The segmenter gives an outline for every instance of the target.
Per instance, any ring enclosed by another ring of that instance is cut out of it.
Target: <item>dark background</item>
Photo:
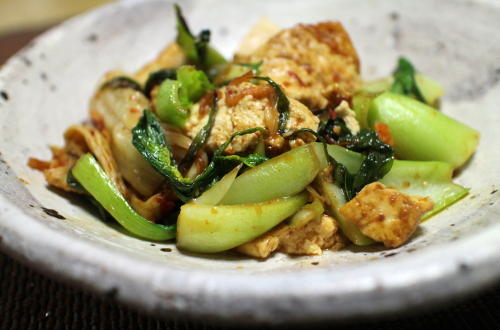
[[[101,298],[74,287],[49,278],[1,253],[0,254],[0,329],[177,329],[192,330],[211,329],[231,329],[227,326],[223,327],[201,321],[186,319],[163,319],[149,316],[118,303],[109,298]],[[329,328],[362,330],[381,329],[478,329],[500,329],[500,279],[495,285],[464,299],[450,299],[448,306],[440,306],[421,312],[410,311],[406,313],[388,318],[367,321],[359,320],[346,324],[317,324],[299,327],[306,329],[325,329]],[[0,64],[4,62],[8,57],[42,31],[34,30],[0,36]],[[258,329],[266,329],[262,326]]]

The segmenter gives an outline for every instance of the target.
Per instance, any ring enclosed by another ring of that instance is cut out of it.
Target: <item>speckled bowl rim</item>
[[[10,255],[58,279],[68,281],[100,294],[108,294],[123,302],[136,306],[157,316],[167,317],[181,315],[207,319],[247,323],[256,322],[276,323],[350,319],[361,317],[372,317],[436,304],[477,290],[497,280],[500,274],[500,225],[495,225],[488,229],[448,244],[447,248],[437,253],[431,249],[424,250],[410,258],[392,258],[376,264],[364,264],[357,267],[354,274],[352,269],[342,269],[334,273],[327,271],[303,272],[299,277],[289,273],[282,274],[278,277],[268,274],[258,274],[259,285],[249,285],[257,276],[243,274],[239,275],[217,274],[204,270],[193,272],[171,266],[167,269],[158,263],[142,260],[120,253],[94,246],[90,242],[55,230],[34,219],[28,212],[4,195],[0,195],[1,212],[0,217],[0,247]],[[68,21],[37,38],[34,46],[89,15],[101,15],[116,6],[135,6],[133,1],[112,4]],[[0,75],[4,77],[11,74],[13,57],[3,66]],[[415,277],[415,269],[420,270]]]

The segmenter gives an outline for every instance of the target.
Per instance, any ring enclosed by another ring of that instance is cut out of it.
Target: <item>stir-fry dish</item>
[[[153,241],[175,240],[179,249],[204,253],[214,253],[231,250],[257,258],[267,258],[277,251],[293,255],[320,255],[323,250],[339,250],[349,244],[361,245],[382,244],[389,249],[407,243],[421,222],[454,203],[467,194],[468,190],[452,181],[453,175],[473,154],[479,142],[479,132],[439,111],[439,100],[444,91],[438,83],[417,71],[409,60],[400,57],[392,74],[383,79],[366,83],[360,76],[360,60],[348,34],[341,23],[332,21],[315,24],[301,24],[282,30],[265,19],[252,28],[231,60],[227,60],[211,45],[209,29],[193,34],[179,8],[175,5],[177,38],[152,61],[134,74],[109,72],[90,100],[89,122],[69,127],[64,134],[65,146],[51,148],[53,156],[49,162],[31,158],[28,165],[42,171],[49,185],[87,197],[99,210],[103,218],[115,220],[134,236]]]

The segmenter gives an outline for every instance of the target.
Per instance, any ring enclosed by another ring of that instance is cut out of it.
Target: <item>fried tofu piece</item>
[[[264,127],[270,130],[275,123],[267,117],[274,115],[277,121],[277,112],[274,99],[274,91],[271,87],[270,92],[266,92],[267,84],[255,85],[247,81],[234,86],[225,86],[218,90],[217,112],[212,130],[206,145],[209,150],[213,151],[225,142],[234,132],[255,127]],[[295,99],[289,99],[290,103],[287,130],[296,130],[302,128],[316,129],[320,120],[305,106]],[[208,111],[201,111],[200,102],[192,107],[191,114],[186,125],[187,136],[194,138],[198,132],[206,123],[208,119]],[[259,141],[260,132],[236,137],[226,150],[227,153],[240,153],[256,146]],[[281,147],[284,141],[280,140],[276,147]],[[271,144],[274,140],[270,139],[267,143]]]
[[[340,232],[340,229],[335,219],[327,215],[323,215],[320,219],[314,220],[309,222],[302,227],[296,228],[288,226],[286,231],[280,236],[280,251],[288,254],[301,255],[321,255],[323,250],[328,249],[336,251],[345,246],[345,241]]]
[[[274,35],[280,31],[280,28],[268,19],[266,18],[261,18],[251,29],[245,36],[241,42],[240,46],[237,51],[236,56],[250,56],[257,49],[270,39]]]
[[[234,61],[252,63],[263,61],[261,68],[261,75],[270,77],[278,83],[283,86],[287,95],[298,100],[313,110],[336,106],[343,100],[350,100],[360,81],[359,73],[360,67],[358,56],[348,34],[340,22],[325,22],[313,25],[300,25],[278,32],[251,55],[236,57]]]
[[[270,256],[272,252],[276,251],[279,247],[280,239],[273,230],[251,241],[241,245],[237,247],[237,251],[246,255],[258,258],[264,259]]]
[[[406,242],[416,229],[422,216],[433,208],[434,204],[430,198],[404,194],[394,188],[388,187],[377,181],[366,186],[359,192],[357,196],[343,206],[340,210],[340,214],[348,221],[352,221],[361,231],[365,235],[377,241],[381,242],[387,247],[393,248],[401,245]]]
[[[296,255],[321,255],[323,250],[328,249],[336,251],[344,247],[346,242],[340,231],[339,227],[335,219],[327,215],[323,215],[321,218],[310,221],[304,225],[299,227],[295,227],[290,225],[282,225],[250,242],[243,244],[236,249],[241,253],[258,258],[267,258],[276,250],[289,254]]]

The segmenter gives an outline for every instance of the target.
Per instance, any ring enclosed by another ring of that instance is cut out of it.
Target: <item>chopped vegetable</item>
[[[188,107],[189,103],[188,100],[180,97],[182,85],[179,81],[166,79],[160,86],[156,99],[155,108],[157,115],[163,122],[168,123],[180,128],[184,127],[187,117],[188,119],[189,111]]]
[[[290,220],[290,226],[293,227],[298,228],[303,226],[309,222],[313,220],[317,219],[322,216],[325,210],[322,203],[318,199],[314,199],[313,202],[309,203],[305,205],[298,211],[293,216]]]
[[[461,167],[471,156],[479,143],[479,132],[474,129],[443,114],[431,107],[408,97],[392,93],[386,92],[374,99],[369,112],[367,120],[370,127],[374,127],[376,123],[384,123],[389,127],[390,133],[394,141],[394,147],[395,153],[398,158],[410,160],[435,160],[447,162],[454,168]]]
[[[401,57],[398,62],[398,66],[394,73],[394,81],[390,89],[391,92],[397,93],[413,97],[419,101],[426,102],[416,82],[415,76],[416,72],[412,64],[405,58]]]
[[[356,116],[362,128],[368,128],[367,118],[367,114],[370,108],[372,100],[383,92],[390,91],[414,98],[436,108],[439,106],[439,98],[444,94],[444,90],[439,83],[428,77],[416,72],[412,64],[406,58],[400,58],[397,67],[393,76],[388,77],[369,82],[365,82],[359,91],[352,97],[353,110],[356,112]]]
[[[169,69],[163,69],[153,72],[149,75],[144,88],[144,94],[148,97],[150,97],[153,89],[167,79],[174,80],[177,78],[177,68],[171,68]]]
[[[441,85],[437,82],[429,77],[421,74],[417,72],[415,76],[416,83],[424,98],[426,103],[437,108],[439,99],[444,95],[445,91]]]
[[[325,137],[333,142],[343,146],[350,150],[365,153],[366,157],[362,159],[361,165],[357,168],[355,174],[348,170],[344,164],[328,153],[326,153],[328,160],[333,166],[333,171],[332,175],[335,182],[342,190],[347,200],[351,199],[367,184],[376,181],[384,176],[390,170],[393,160],[393,149],[388,145],[382,142],[374,131],[364,129],[356,135],[346,132],[341,129],[341,135],[337,138],[333,132],[326,133]],[[286,138],[297,134],[306,132],[314,135],[323,142],[325,153],[327,149],[325,141],[321,135],[322,131],[332,130],[332,127],[324,129],[320,126],[317,133],[309,129],[302,129],[286,134]],[[334,120],[329,120],[325,127],[329,127],[329,123],[337,123],[338,119]],[[343,122],[338,123],[343,125]]]
[[[216,66],[224,64],[227,62],[224,57],[213,48],[209,46],[210,35],[210,31],[204,29],[196,39],[190,30],[179,6],[175,4],[175,8],[177,20],[177,42],[185,53],[189,61],[207,73]]]
[[[207,190],[201,195],[193,200],[194,203],[205,205],[217,205],[222,199],[230,188],[236,178],[237,175],[242,166],[242,163],[228,173],[219,181],[214,184],[211,188]]]
[[[72,170],[72,174],[85,190],[97,200],[104,208],[107,211],[126,229],[137,236],[147,239],[154,240],[168,240],[175,237],[176,225],[167,226],[155,224],[142,217],[135,212],[102,169],[94,157],[90,154],[84,154],[76,163]]]
[[[394,160],[390,171],[382,178],[378,181],[388,186],[394,186],[404,193],[418,195],[431,198],[435,204],[433,210],[425,215],[424,218],[436,213],[454,203],[467,194],[468,189],[452,182],[453,167],[447,163],[438,161],[416,161]],[[340,162],[351,172],[356,172],[361,166],[364,156],[358,153],[350,151],[339,146],[332,145],[328,145],[328,153]]]
[[[222,154],[229,144],[236,136],[250,134],[265,129],[258,127],[233,133],[229,139],[216,150],[211,161],[201,174],[192,179],[184,178],[178,169],[172,157],[172,153],[168,145],[160,124],[151,111],[145,110],[136,127],[132,130],[133,134],[133,138],[132,142],[141,155],[161,174],[163,175],[181,200],[187,201],[198,196],[224,175],[241,162],[252,165],[254,164],[253,159],[250,155],[246,157],[231,158]],[[258,160],[263,160],[260,156]]]
[[[358,227],[353,223],[348,221],[340,214],[339,210],[346,202],[346,200],[343,191],[336,185],[323,178],[320,176],[317,180],[318,187],[322,193],[322,195],[326,200],[330,212],[335,218],[344,234],[350,241],[359,246],[364,246],[376,243],[372,239],[362,234]]]
[[[348,149],[354,151],[365,153],[366,155],[359,169],[356,173],[350,173],[343,164],[336,162],[333,175],[336,183],[342,188],[347,200],[352,199],[364,186],[381,178],[388,173],[391,168],[393,160],[393,149],[388,145],[382,142],[374,131],[363,129],[360,133],[355,136],[351,135],[339,138],[339,143]]]
[[[470,190],[452,182],[453,167],[448,164],[443,162],[433,161],[424,162],[420,161],[409,161],[399,160],[394,162],[393,166],[390,172],[383,178],[379,181],[387,186],[391,186],[396,188],[400,191],[407,194],[429,197],[433,200],[435,204],[432,210],[424,215],[422,219],[425,219],[454,203],[469,193],[467,192]]]
[[[196,252],[213,253],[230,249],[252,240],[269,230],[299,210],[307,201],[307,194],[302,193],[291,197],[285,197],[253,204],[229,205],[214,206],[191,203],[184,204],[178,217],[177,238],[177,245],[183,249]]]
[[[262,202],[281,197],[292,195],[304,190],[307,185],[311,183],[319,171],[327,166],[327,163],[322,144],[318,143],[314,143],[293,149],[269,160],[255,167],[248,170],[235,179],[233,184],[220,203],[227,205]]]
[[[205,94],[207,90],[213,90],[214,86],[210,82],[206,74],[202,71],[196,70],[194,66],[185,65],[178,68],[176,73],[177,81],[181,82],[182,88],[182,92],[185,93],[185,99],[192,103],[196,102]]]
[[[155,100],[155,106],[156,112],[162,121],[171,124],[180,128],[184,127],[187,118],[189,114],[189,110],[195,101],[196,102],[204,95],[206,91],[214,89],[204,72],[196,70],[193,66],[181,66],[176,73],[177,80],[165,79],[161,84]]]

